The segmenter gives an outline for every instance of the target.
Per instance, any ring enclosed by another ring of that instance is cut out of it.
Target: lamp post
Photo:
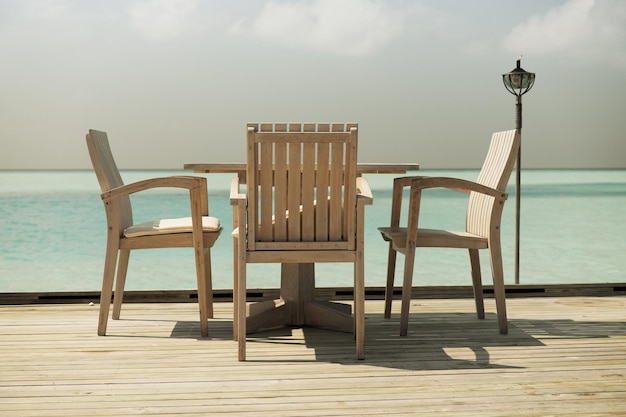
[[[517,59],[516,68],[509,72],[502,75],[504,86],[510,93],[516,96],[516,128],[520,136],[520,147],[518,153],[516,168],[516,222],[515,231],[516,235],[515,260],[515,283],[519,285],[519,270],[520,248],[520,203],[521,181],[521,139],[522,117],[522,96],[529,91],[533,87],[535,79],[535,74],[528,72],[521,68],[521,56]]]

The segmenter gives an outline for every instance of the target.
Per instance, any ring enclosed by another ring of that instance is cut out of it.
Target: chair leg
[[[409,310],[410,308],[412,285],[412,281],[415,257],[415,247],[407,247],[405,254],[404,277],[403,282],[400,327],[400,336],[406,336],[408,331]]]
[[[355,270],[354,283],[354,297],[355,323],[356,349],[356,356],[357,360],[363,360],[365,356],[364,343],[365,345],[365,328],[364,305],[365,296],[364,279],[364,261],[363,252],[357,254],[357,261],[354,266]]]
[[[419,233],[418,224],[421,194],[421,189],[411,186],[409,205],[409,210],[407,222],[407,233],[405,243],[405,254],[404,273],[402,295],[402,299],[400,323],[400,336],[406,336],[408,329],[409,311],[411,299],[413,271],[414,273],[415,251]]]
[[[208,322],[207,293],[206,270],[207,266],[205,263],[204,251],[199,252],[195,250],[198,298],[200,321],[201,337],[208,337]]]
[[[123,249],[119,251],[119,257],[117,269],[117,275],[115,281],[115,291],[113,297],[113,301],[114,301],[112,317],[115,320],[119,320],[123,301],[125,284],[127,273],[128,266],[129,262],[130,250]]]
[[[495,242],[491,241],[490,244],[490,254],[492,270],[494,290],[494,297],[495,297],[497,313],[499,329],[500,334],[508,334],[508,324],[506,308],[506,297],[503,273],[503,269],[501,253],[501,249],[499,241]]]
[[[246,268],[245,249],[238,238],[238,250],[237,254],[238,258],[237,287],[237,305],[235,306],[237,310],[237,330],[238,352],[238,361],[246,361],[246,280]]]
[[[108,318],[111,301],[113,284],[118,253],[118,248],[117,241],[112,242],[110,238],[107,243],[102,288],[100,300],[100,306],[98,328],[97,334],[103,337],[106,333]]]
[[[391,311],[392,305],[395,274],[397,254],[396,250],[393,247],[393,242],[390,241],[389,244],[388,265],[387,272],[387,277],[385,293],[384,319],[390,319],[391,315]]]
[[[205,284],[206,282],[205,290],[205,294],[207,306],[207,317],[210,319],[214,318],[213,298],[212,281],[212,269],[210,249],[205,247],[204,261],[205,267]]]
[[[474,298],[475,302],[477,317],[480,319],[484,319],[485,317],[482,282],[479,253],[478,249],[469,249],[469,254],[473,287]]]
[[[238,295],[239,291],[238,272],[238,243],[237,239],[233,239],[233,279],[233,340],[237,341],[238,337]]]

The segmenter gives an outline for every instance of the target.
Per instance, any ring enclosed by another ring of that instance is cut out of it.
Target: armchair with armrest
[[[234,178],[231,190],[231,201],[236,229],[234,233],[235,260],[235,335],[239,345],[239,360],[246,360],[246,338],[248,321],[254,319],[247,314],[246,295],[246,272],[248,263],[281,263],[283,271],[305,271],[303,275],[312,275],[314,262],[349,262],[354,264],[354,316],[337,304],[316,302],[313,298],[312,280],[300,287],[300,278],[283,275],[282,291],[286,288],[291,294],[281,293],[281,300],[272,301],[271,317],[267,322],[272,326],[284,324],[309,324],[353,332],[356,340],[356,357],[362,360],[364,356],[364,205],[372,203],[371,192],[364,178],[357,177],[357,124],[336,123],[250,123],[247,128],[247,164],[245,192],[239,178]],[[305,302],[290,302],[290,295]]]
[[[148,179],[125,185],[111,153],[107,133],[91,129],[86,136],[87,144],[91,160],[102,191],[101,196],[105,208],[107,225],[107,243],[99,314],[98,335],[104,336],[106,332],[114,280],[115,284],[113,319],[119,319],[129,259],[131,250],[140,249],[187,247],[194,248],[200,319],[201,336],[208,336],[208,318],[213,317],[210,249],[222,231],[219,220],[208,215],[208,200],[206,178],[191,176],[174,176]],[[189,217],[157,220],[134,225],[130,195],[150,189],[163,187],[181,188],[189,190],[191,208]],[[117,264],[117,278],[114,272]]]
[[[500,333],[504,334],[508,333],[500,234],[500,225],[504,203],[508,196],[505,190],[519,150],[520,136],[516,130],[493,133],[486,158],[476,182],[455,178],[422,176],[397,178],[393,185],[392,208],[390,226],[378,228],[384,240],[389,241],[388,265],[385,298],[385,318],[390,318],[397,253],[405,254],[400,325],[400,336],[406,336],[408,328],[409,311],[416,247],[461,248],[468,249],[477,316],[482,320],[485,316],[479,254],[479,249],[489,249],[493,280],[493,285]],[[460,231],[419,228],[420,204],[423,190],[442,187],[467,193],[469,197],[466,215],[466,230]],[[406,213],[407,223],[404,227],[400,225],[403,191],[407,187],[410,191],[408,209]]]

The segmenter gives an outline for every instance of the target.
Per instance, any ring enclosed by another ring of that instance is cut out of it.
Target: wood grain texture
[[[0,416],[196,416],[219,415],[248,416],[380,416],[620,416],[626,414],[626,296],[607,297],[519,298],[509,299],[510,334],[501,336],[495,327],[495,308],[492,298],[486,301],[486,320],[477,320],[472,299],[412,300],[411,320],[413,324],[407,337],[397,337],[399,308],[393,308],[391,321],[382,319],[383,301],[366,301],[366,360],[357,362],[353,355],[353,335],[311,328],[277,330],[249,339],[248,348],[252,361],[237,362],[237,343],[232,340],[232,303],[216,303],[208,339],[199,337],[197,307],[189,303],[127,304],[124,319],[110,323],[108,337],[98,337],[93,330],[98,320],[98,307],[85,304],[0,306]]]

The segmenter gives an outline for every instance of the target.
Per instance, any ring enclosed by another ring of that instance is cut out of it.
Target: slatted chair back
[[[92,164],[102,192],[105,192],[120,186],[124,185],[123,181],[112,154],[109,143],[107,133],[94,130],[90,130],[86,137],[87,144]],[[106,204],[116,205],[110,210],[106,210],[107,216],[115,215],[116,219],[109,219],[108,224],[115,225],[121,235],[124,229],[125,229],[133,224],[133,218],[130,198],[127,196],[122,196]]]
[[[355,250],[355,235],[357,144],[357,124],[302,123],[250,123],[247,132],[247,146],[248,242],[248,250]]]
[[[476,182],[483,185],[500,190],[504,192],[517,158],[520,144],[520,136],[517,129],[493,133],[488,152]],[[499,227],[502,208],[498,206],[495,197],[475,192],[471,192],[468,204],[466,223],[467,231],[487,238],[494,227]]]

